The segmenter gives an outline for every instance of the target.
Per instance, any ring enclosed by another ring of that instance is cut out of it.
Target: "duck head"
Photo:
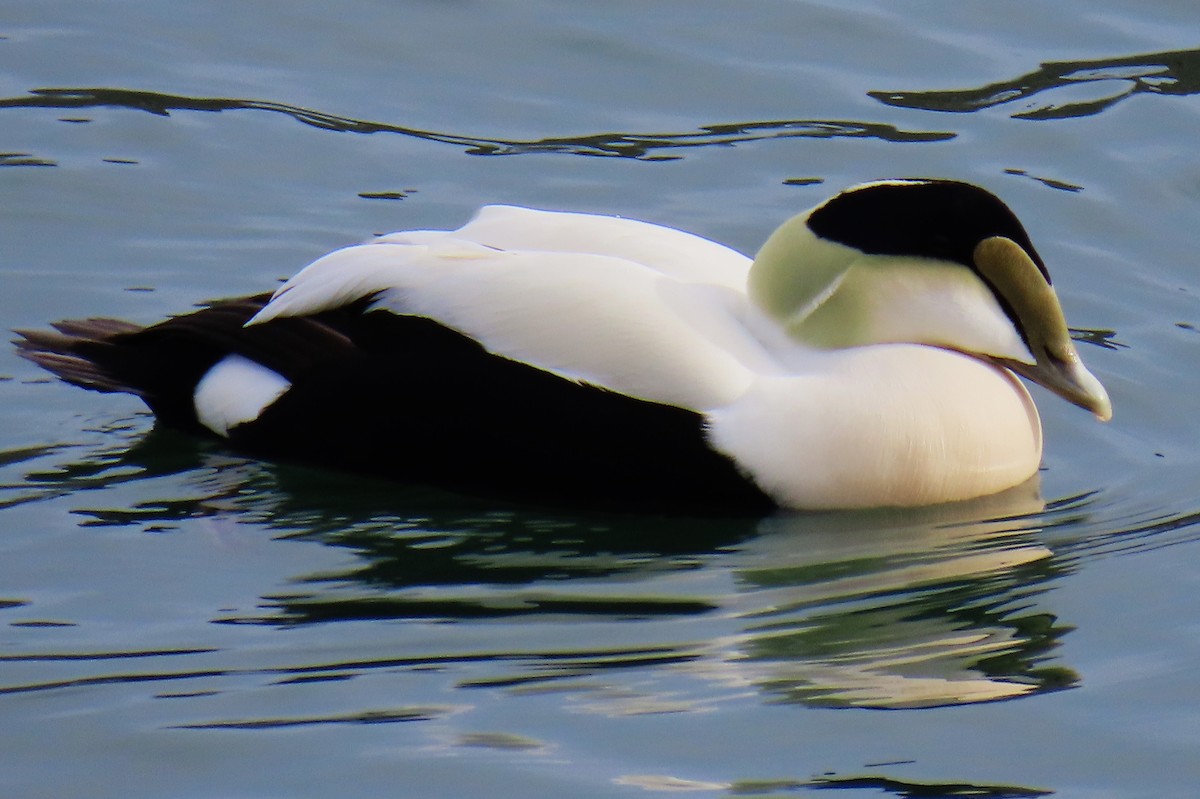
[[[1107,421],[1112,412],[1107,392],[1080,360],[1045,265],[1013,212],[991,193],[970,184],[943,180],[892,180],[858,185],[785,222],[766,242],[756,257],[749,278],[749,297],[793,339],[816,348],[837,349],[882,343],[914,343],[950,349],[1008,368]]]

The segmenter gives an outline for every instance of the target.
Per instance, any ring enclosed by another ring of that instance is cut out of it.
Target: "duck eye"
[[[953,261],[961,261],[961,246],[948,233],[934,232],[926,235],[923,242],[918,251],[933,257]]]

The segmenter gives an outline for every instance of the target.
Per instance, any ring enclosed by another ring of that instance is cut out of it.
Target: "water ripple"
[[[31,153],[21,152],[7,152],[5,153],[0,153],[0,167],[39,167],[56,166],[56,163],[36,156]]]
[[[444,717],[458,710],[456,707],[445,706],[443,707],[419,707],[364,711],[360,712],[325,716],[309,716],[277,718],[226,720],[175,725],[172,729],[201,729],[205,730],[220,729],[255,730],[335,724],[369,725],[418,721],[428,721]]]
[[[799,138],[867,138],[899,143],[944,141],[956,137],[952,132],[903,130],[885,123],[839,120],[803,119],[705,124],[692,131],[665,133],[607,132],[530,140],[513,140],[439,132],[394,124],[349,118],[277,102],[241,99],[192,97],[145,91],[108,88],[45,88],[32,90],[27,95],[0,99],[0,108],[125,108],[165,116],[174,111],[216,112],[254,110],[284,115],[304,124],[325,130],[364,134],[389,133],[458,146],[473,155],[513,155],[539,153],[555,153],[601,157],[616,157],[648,161],[681,159],[674,151],[689,148],[732,145],[770,139]],[[14,164],[34,163],[24,153]],[[35,159],[41,165],[54,165],[50,161]]]
[[[967,113],[1026,100],[1026,109],[1011,114],[1014,118],[1044,120],[1091,116],[1102,112],[1131,97],[1146,94],[1169,96],[1184,96],[1200,93],[1200,49],[1160,52],[1102,59],[1042,63],[1038,69],[1017,77],[969,89],[922,91],[871,91],[868,95],[887,105],[931,111]],[[1045,93],[1050,93],[1035,104],[1034,98]]]
[[[731,796],[778,796],[782,794],[806,794],[818,790],[847,790],[880,792],[903,799],[925,799],[965,797],[976,799],[1031,799],[1051,795],[1053,791],[1021,786],[955,782],[919,782],[875,774],[848,776],[829,774],[808,779],[740,780],[730,783],[700,781],[658,774],[632,774],[619,777],[614,780],[617,785],[632,786],[655,792],[681,792],[724,791]]]

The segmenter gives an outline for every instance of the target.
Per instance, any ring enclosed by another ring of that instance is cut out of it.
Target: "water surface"
[[[158,429],[132,398],[92,395],[52,381],[6,350],[0,360],[0,789],[18,797],[285,796],[634,796],[667,791],[696,795],[1191,797],[1200,775],[1200,614],[1197,610],[1198,513],[1195,220],[1200,209],[1198,11],[1189,3],[783,2],[493,2],[83,3],[13,2],[0,25],[0,320],[9,328],[98,313],[149,322],[208,298],[261,291],[325,251],[390,229],[457,226],[485,201],[617,213],[690,229],[751,253],[780,220],[846,185],[885,176],[937,176],[975,181],[1002,195],[1022,217],[1050,268],[1085,358],[1112,393],[1117,417],[1107,427],[1035,388],[1048,439],[1041,479],[1007,495],[942,509],[722,519],[604,514],[510,505],[255,461]]]

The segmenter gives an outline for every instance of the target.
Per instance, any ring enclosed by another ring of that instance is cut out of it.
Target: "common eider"
[[[983,188],[949,180],[903,179],[857,185],[782,223],[752,260],[722,245],[678,230],[617,217],[489,205],[457,231],[400,231],[333,252],[310,264],[272,294],[218,301],[146,328],[107,318],[59,322],[55,332],[20,331],[19,354],[79,387],[140,396],[161,424],[212,436],[255,456],[317,463],[471,491],[613,507],[820,509],[933,504],[992,494],[1024,482],[1038,470],[1043,444],[1039,415],[1018,374],[1107,420],[1112,415],[1108,395],[1078,357],[1045,265],[1012,210]]]

